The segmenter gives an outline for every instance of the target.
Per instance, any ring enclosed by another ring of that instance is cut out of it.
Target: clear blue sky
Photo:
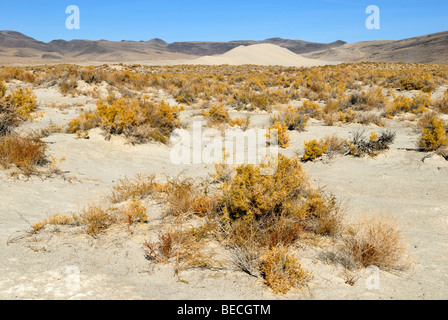
[[[367,1],[363,0],[233,0],[126,0],[122,1],[84,0],[0,0],[0,30],[14,30],[45,42],[56,39],[88,39],[95,40],[104,39],[116,41],[125,40],[148,40],[152,38],[161,38],[168,42],[194,40],[207,41],[252,40],[260,40],[272,37],[279,37],[319,42],[331,42],[337,40],[352,42],[364,40],[389,39],[399,39],[448,30],[448,0],[371,0]],[[365,12],[368,5],[377,5],[381,11],[381,30],[368,30],[364,25],[368,16]],[[68,16],[65,12],[67,5],[78,5],[81,13],[81,28],[77,30],[66,30],[65,23]]]

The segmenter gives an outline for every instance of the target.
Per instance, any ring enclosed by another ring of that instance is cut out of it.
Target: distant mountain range
[[[345,44],[336,48],[330,48],[307,54],[304,56],[309,58],[336,61],[354,62],[365,61],[390,62],[404,62],[435,63],[448,64],[448,31],[416,37],[395,41],[388,40],[370,41],[366,41],[349,44]]]
[[[224,42],[200,42],[196,41],[168,43],[160,39],[154,39],[147,41],[126,41],[116,42],[104,40],[95,41],[89,40],[54,40],[48,43],[42,42],[15,31],[0,31],[0,64],[15,64],[69,62],[73,63],[104,62],[132,62],[166,60],[187,60],[204,56],[220,55],[240,46],[247,46],[259,44],[273,44],[309,58],[332,61],[354,62],[359,61],[423,62],[428,63],[448,63],[448,31],[414,38],[396,41],[387,40],[381,41],[368,41],[349,44],[341,40],[330,43],[318,43],[278,38],[273,38],[260,41],[248,40]]]

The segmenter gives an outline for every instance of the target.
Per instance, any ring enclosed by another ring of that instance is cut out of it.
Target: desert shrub
[[[120,215],[121,220],[126,223],[129,227],[139,222],[141,223],[145,223],[148,219],[148,213],[147,215],[148,208],[141,203],[142,202],[136,199],[133,199],[126,207],[121,210]]]
[[[144,245],[143,245],[146,258],[149,260],[154,261],[159,263],[168,261],[171,258],[173,250],[173,239],[171,233],[167,232],[168,233],[159,232],[158,237],[158,241],[145,241]]]
[[[345,111],[339,111],[339,121],[342,122],[347,123],[351,123],[355,121],[356,120],[357,112],[353,110],[352,106]]]
[[[192,179],[189,179],[178,177],[169,180],[165,188],[165,198],[167,202],[167,214],[172,215],[176,217],[184,217],[195,213],[195,209],[198,209],[198,205],[197,200],[198,194],[200,193],[198,187]]]
[[[48,225],[59,226],[63,226],[70,225],[74,223],[74,220],[72,216],[68,215],[52,214],[49,218],[44,220],[44,221],[36,223],[32,225],[32,230],[35,232],[41,231],[43,229]]]
[[[129,178],[120,179],[117,184],[113,186],[111,195],[109,198],[112,203],[120,203],[132,199],[142,200],[150,196],[154,196],[164,191],[164,184],[158,183],[155,175],[142,175],[140,174],[135,177],[131,179]]]
[[[301,200],[300,195],[308,188],[308,181],[298,159],[290,159],[280,155],[278,161],[278,171],[273,175],[262,175],[263,166],[243,165],[236,168],[235,173],[230,182],[222,184],[221,189],[223,194],[220,200],[220,205],[225,215],[232,219],[241,219],[239,218],[251,219],[282,214],[283,213],[301,216],[300,206]],[[271,188],[274,184],[277,188]]]
[[[46,159],[45,152],[47,148],[45,143],[40,140],[40,139],[28,136],[24,137],[14,133],[8,134],[0,138],[0,165],[8,170],[12,165],[22,170],[24,173],[29,174],[36,172],[38,166],[40,166],[46,163]]]
[[[213,268],[213,265],[217,262],[212,259],[213,252],[207,251],[204,249],[205,245],[203,241],[199,240],[188,230],[174,230],[166,232],[160,231],[158,237],[158,241],[146,241],[143,246],[146,258],[156,263],[165,263],[174,260],[175,266],[175,273],[179,278],[179,273],[183,270],[193,268]]]
[[[267,285],[277,294],[284,294],[293,288],[299,288],[305,285],[311,276],[306,270],[302,268],[298,260],[292,254],[288,253],[288,249],[283,247],[277,247],[268,250],[264,253],[261,259],[260,270],[261,268],[261,274]]]
[[[424,74],[418,74],[420,75],[415,74],[404,76],[400,81],[400,88],[403,90],[409,91],[414,90],[420,90],[424,92],[429,93],[433,90],[434,90],[434,85],[432,76],[427,73],[422,73]]]
[[[302,161],[305,162],[314,160],[320,157],[326,152],[328,147],[322,141],[322,143],[316,140],[310,140],[312,141],[305,142],[305,151],[302,157]]]
[[[3,102],[5,101],[0,100],[0,136],[2,136],[7,134],[11,132],[12,128],[18,125],[21,121],[18,116],[15,108],[11,104],[7,104]]]
[[[272,125],[269,128],[269,133],[267,134],[267,138],[273,140],[271,139],[275,139],[278,141],[278,145],[282,148],[286,148],[289,146],[290,138],[289,134],[287,133],[288,131],[286,123],[277,121]]]
[[[363,125],[367,125],[374,124],[380,127],[384,127],[385,124],[383,118],[379,115],[377,115],[373,113],[367,113],[369,112],[363,113],[359,112],[356,117],[356,122],[361,124]]]
[[[346,139],[341,138],[336,135],[328,135],[321,139],[319,144],[323,146],[326,146],[326,149],[325,154],[326,154],[330,157],[331,157],[337,154],[345,154],[347,151],[348,143]]]
[[[286,125],[287,129],[290,130],[304,131],[309,119],[301,109],[295,109],[291,106],[289,106],[280,110],[278,115],[274,115],[271,120],[272,123],[275,124],[278,122]]]
[[[33,118],[31,114],[37,110],[36,101],[36,97],[32,91],[28,89],[22,90],[24,89],[18,89],[17,91],[13,91],[11,95],[6,97],[7,101],[9,101],[15,107],[17,111],[18,117],[24,121],[30,120]]]
[[[387,117],[391,118],[401,112],[411,112],[415,114],[419,114],[427,112],[431,104],[431,100],[430,95],[426,95],[421,93],[411,99],[402,95],[396,96],[394,94],[394,100],[388,104],[385,113]]]
[[[344,237],[342,252],[346,254],[348,258],[349,265],[356,267],[365,267],[374,266],[385,269],[396,269],[401,268],[406,265],[405,259],[407,252],[406,245],[403,239],[400,231],[396,224],[389,219],[383,217],[375,216],[368,217],[366,216],[360,218],[358,222],[350,226],[347,233]]]
[[[203,115],[207,120],[209,125],[215,125],[219,124],[228,123],[230,122],[228,111],[225,107],[226,106],[222,104],[220,105],[215,105],[211,107],[208,111],[203,111]]]
[[[209,215],[213,210],[215,205],[216,205],[215,200],[213,197],[206,195],[201,195],[197,196],[195,200],[193,202],[192,207],[193,213],[200,217],[205,217]]]
[[[171,233],[173,241],[173,246],[174,250],[172,255],[175,260],[175,272],[177,275],[183,270],[194,268],[215,268],[215,265],[219,265],[219,262],[213,258],[214,252],[206,248],[206,244],[203,239],[198,237],[190,230],[178,230]]]
[[[359,93],[352,93],[348,98],[348,100],[351,106],[353,106],[358,109],[362,108],[367,102],[367,97],[365,93],[363,92]]]
[[[444,96],[441,98],[437,100],[433,101],[433,104],[436,109],[437,110],[441,113],[443,113],[448,114],[448,90],[444,92]]]
[[[388,103],[386,109],[385,113],[387,117],[392,118],[397,114],[400,112],[408,112],[412,109],[411,108],[412,99],[408,98],[403,95],[395,96],[394,94],[394,98],[393,101]]]
[[[97,112],[92,112],[84,113],[70,122],[68,131],[75,133],[95,127],[100,126],[105,130],[108,135],[117,134],[124,134],[132,143],[143,143],[150,140],[167,143],[171,134],[175,129],[180,127],[179,112],[182,110],[177,107],[171,107],[163,101],[159,104],[152,103],[145,97],[137,98],[116,98],[111,95],[104,101],[100,99],[97,103]]]
[[[433,151],[439,149],[439,148],[448,146],[448,138],[445,127],[446,125],[444,119],[439,119],[435,116],[433,116],[427,120],[427,124],[423,126],[422,135],[420,141],[420,147],[425,151]]]
[[[12,128],[18,126],[21,122],[33,120],[36,116],[34,113],[37,109],[36,102],[36,97],[32,91],[28,89],[24,90],[23,89],[19,89],[6,96],[2,93],[3,96],[0,99],[0,135],[4,135],[11,131]]]
[[[239,270],[243,271],[243,272],[255,277],[258,277],[259,271],[259,261],[261,255],[261,251],[260,247],[257,242],[251,241],[245,241],[244,243],[239,245],[235,245],[231,248],[232,260],[233,265]]]
[[[6,93],[7,89],[7,88],[3,82],[1,80],[0,82],[0,99],[4,97]]]
[[[320,235],[336,235],[339,231],[343,213],[335,198],[326,196],[320,191],[311,188],[298,158],[290,158],[280,155],[278,161],[278,171],[272,175],[263,175],[263,166],[243,165],[236,169],[231,181],[224,183],[220,186],[221,193],[218,198],[215,209],[221,216],[223,222],[229,223],[228,240],[234,245],[239,247],[244,246],[246,241],[253,241],[262,247],[271,247],[279,245],[288,246],[298,239],[305,229]],[[277,188],[272,188],[273,184]]]
[[[79,136],[88,134],[88,131],[99,126],[101,124],[101,120],[97,112],[84,112],[83,110],[77,118],[71,120],[68,124],[67,133],[78,134]]]
[[[116,219],[109,208],[106,209],[100,206],[96,205],[89,205],[80,212],[73,215],[74,221],[83,227],[88,235],[95,236],[104,231],[108,229],[112,224],[116,222]]]
[[[303,106],[298,107],[298,111],[303,113],[311,118],[313,118],[317,119],[321,118],[322,114],[321,106],[317,103],[313,101],[311,101],[305,100],[302,105]]]
[[[268,216],[258,219],[238,219],[234,220],[226,228],[226,236],[225,240],[230,247],[242,253],[248,250],[259,252],[264,248],[272,248],[278,246],[290,246],[304,235],[306,226],[303,220],[284,214],[276,216]],[[250,254],[250,252],[245,253]]]
[[[341,207],[341,205],[333,195],[325,195],[321,190],[311,190],[307,196],[302,206],[301,210],[306,213],[306,228],[316,234],[326,236],[331,236],[333,237],[339,234],[343,226],[344,211]]]
[[[238,127],[243,131],[247,131],[247,130],[250,126],[251,122],[251,118],[250,115],[244,118],[235,118],[230,120],[230,126],[234,127]]]
[[[381,132],[379,136],[375,133],[372,133],[368,140],[364,135],[364,131],[357,131],[353,133],[352,138],[349,142],[350,154],[359,157],[366,155],[375,156],[380,152],[389,149],[390,145],[394,142],[396,137],[396,133],[389,130]]]
[[[59,85],[59,89],[61,93],[61,94],[66,95],[70,94],[73,95],[77,92],[77,86],[78,88],[77,82],[75,79],[71,78],[69,79],[63,80],[63,82]]]
[[[372,110],[373,109],[378,109],[382,108],[385,104],[386,103],[386,99],[383,94],[381,88],[375,88],[377,89],[372,89],[366,93],[365,94],[366,99],[365,104],[362,109]]]

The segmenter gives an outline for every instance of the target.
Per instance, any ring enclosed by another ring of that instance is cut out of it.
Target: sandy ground
[[[183,173],[188,176],[203,177],[213,169],[204,165],[188,166],[176,166],[170,162],[170,146],[155,144],[131,146],[118,136],[106,141],[99,130],[92,130],[89,140],[79,140],[74,135],[54,134],[45,139],[49,147],[49,154],[67,160],[60,165],[64,176],[43,179],[38,177],[15,180],[0,170],[0,299],[448,299],[448,208],[447,195],[448,162],[436,155],[422,162],[423,154],[402,149],[414,147],[419,135],[412,127],[402,123],[390,122],[388,126],[397,132],[397,140],[390,150],[375,158],[338,157],[304,165],[312,182],[347,203],[348,220],[364,213],[389,215],[398,221],[408,241],[413,263],[409,270],[396,274],[380,271],[380,289],[368,290],[366,281],[370,275],[365,269],[354,274],[356,284],[347,285],[342,266],[329,262],[330,247],[323,245],[318,250],[304,243],[297,248],[301,263],[312,273],[313,278],[306,289],[289,293],[284,296],[276,296],[263,285],[260,280],[236,270],[230,264],[222,270],[190,270],[182,272],[180,282],[170,266],[154,266],[143,257],[142,244],[149,234],[155,236],[161,223],[161,203],[151,202],[149,224],[136,231],[134,235],[118,229],[96,239],[63,229],[33,237],[23,237],[32,224],[42,220],[54,213],[68,214],[78,210],[89,203],[102,202],[118,179],[140,173],[155,173],[159,176]],[[40,129],[50,124],[63,125],[76,116],[80,108],[94,108],[93,100],[84,96],[63,98],[54,88],[34,90],[45,115],[35,123],[25,125],[23,129]],[[329,127],[314,120],[304,133],[291,132],[291,146],[284,153],[290,156],[302,148],[304,141],[335,133],[344,138],[361,126],[349,125]],[[269,122],[269,114],[253,115],[253,125],[258,127]],[[182,115],[184,123],[191,123],[192,111],[185,111]],[[52,102],[65,105],[63,109],[47,107]],[[70,284],[79,271],[79,286]],[[381,130],[374,126],[365,128],[367,132]],[[228,252],[218,252],[225,257]]]

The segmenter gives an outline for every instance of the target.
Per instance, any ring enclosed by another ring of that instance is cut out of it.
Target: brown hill
[[[353,62],[364,61],[387,62],[407,62],[430,63],[439,63],[448,64],[448,31],[443,32],[416,37],[395,41],[388,40],[374,41],[367,41],[342,45],[341,47],[327,49],[306,54],[305,56],[309,58],[333,61]]]

